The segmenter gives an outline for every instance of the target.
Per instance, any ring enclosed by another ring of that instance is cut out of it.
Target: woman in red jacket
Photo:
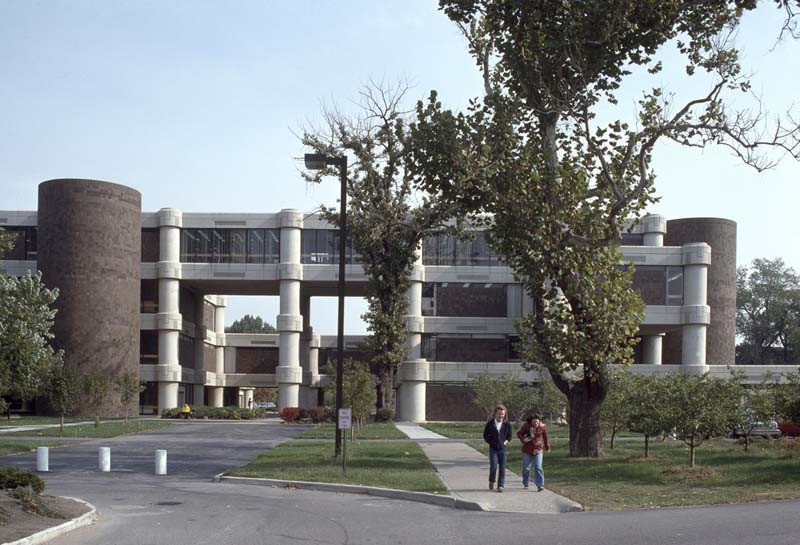
[[[523,464],[522,470],[523,484],[525,490],[529,489],[530,471],[531,465],[534,464],[535,482],[538,491],[544,490],[544,475],[542,465],[543,453],[551,451],[545,424],[541,420],[539,415],[535,414],[527,417],[525,423],[518,432],[517,436],[522,442]]]

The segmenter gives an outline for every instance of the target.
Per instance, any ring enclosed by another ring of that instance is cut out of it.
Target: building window
[[[141,230],[141,262],[148,263],[154,263],[160,261],[160,233],[158,228],[146,228]]]
[[[37,260],[37,227],[5,227],[1,229],[14,235],[13,245],[11,249],[0,256],[0,259],[6,260],[33,261]]]
[[[141,313],[157,313],[159,305],[159,289],[157,280],[146,279],[141,281],[140,310]]]
[[[151,364],[153,365],[158,364],[158,332],[154,330],[142,330],[140,333],[140,364],[144,365]]]
[[[621,237],[621,245],[626,246],[643,246],[643,234],[635,233],[623,233]]]
[[[303,229],[301,237],[301,262],[305,264],[338,264],[340,252],[339,245],[339,231],[335,230],[315,229]],[[352,240],[348,239],[346,246],[346,264],[358,263],[362,262],[361,257],[354,248]]]
[[[667,299],[666,304],[669,306],[682,306],[683,304],[684,289],[683,284],[683,268],[681,267],[671,266],[666,268],[667,284]]]
[[[461,240],[448,234],[439,234],[426,237],[423,242],[423,265],[460,266],[497,266],[502,264],[498,255],[489,245],[483,232],[475,232],[472,240]]]
[[[182,229],[181,234],[181,262],[193,263],[278,263],[280,254],[279,245],[280,238],[278,229]]]

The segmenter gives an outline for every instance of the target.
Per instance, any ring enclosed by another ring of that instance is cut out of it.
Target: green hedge
[[[192,408],[189,414],[189,419],[213,419],[236,420],[249,420],[263,418],[267,416],[269,410],[262,408],[250,409],[246,409],[235,406],[219,407],[198,406]],[[181,408],[163,409],[161,417],[165,419],[176,419],[181,418]]]
[[[13,490],[22,487],[30,486],[33,491],[37,494],[41,494],[45,487],[44,481],[37,475],[30,471],[22,470],[12,467],[0,467],[0,489]]]

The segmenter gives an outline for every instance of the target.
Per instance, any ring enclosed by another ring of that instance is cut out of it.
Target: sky
[[[38,182],[53,178],[88,178],[117,182],[140,190],[145,212],[173,206],[187,212],[275,212],[287,207],[310,211],[322,204],[334,204],[339,191],[336,180],[310,187],[299,177],[297,160],[305,151],[296,137],[302,126],[319,121],[320,105],[336,103],[346,112],[356,110],[353,101],[359,88],[371,79],[392,82],[402,78],[410,82],[409,105],[436,89],[446,106],[460,110],[483,91],[479,74],[456,27],[431,2],[421,0],[319,1],[93,0],[0,0],[0,210],[36,210]],[[773,170],[760,174],[740,164],[729,152],[718,148],[690,149],[663,143],[656,150],[652,166],[657,176],[656,191],[661,200],[649,210],[669,217],[725,217],[738,222],[738,265],[747,265],[754,257],[781,258],[800,271],[800,221],[797,217],[800,177],[800,164],[787,157]],[[800,101],[797,76],[800,71],[800,43],[790,41],[773,48],[781,22],[780,13],[767,3],[746,18],[738,36],[746,70],[753,74],[754,90],[776,114]],[[672,62],[655,78],[633,77],[622,90],[619,118],[631,117],[639,92],[655,80],[673,88],[679,98],[693,96],[703,89],[681,77],[681,64]],[[225,319],[228,324],[245,313],[260,314],[273,324],[278,311],[278,298],[230,297]],[[319,334],[336,333],[336,303],[333,297],[312,300],[312,325]],[[365,334],[366,328],[360,317],[366,307],[363,300],[347,299],[346,334]]]

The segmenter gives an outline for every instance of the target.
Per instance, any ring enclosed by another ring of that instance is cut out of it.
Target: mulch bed
[[[59,525],[85,513],[90,509],[84,504],[65,498],[41,495],[42,504],[51,511],[59,514],[64,518],[52,518],[24,511],[22,507],[18,501],[8,496],[5,491],[0,491],[0,543],[12,542],[48,528]]]

